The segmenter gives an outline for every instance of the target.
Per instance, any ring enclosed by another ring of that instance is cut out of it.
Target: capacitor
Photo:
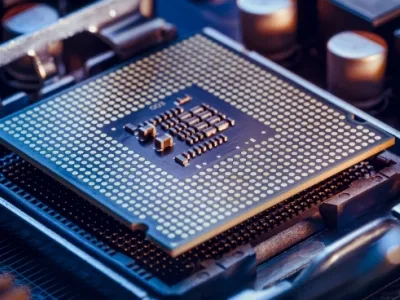
[[[58,21],[59,17],[57,10],[50,6],[45,4],[25,3],[13,7],[6,11],[2,19],[2,23],[4,35],[6,39],[10,39],[21,35],[31,33],[46,27]]]
[[[363,31],[346,31],[335,35],[327,42],[327,78],[328,88],[331,92],[361,108],[369,108],[379,103],[384,86],[384,78],[387,65],[388,48],[387,44],[383,38],[376,34]]]
[[[275,60],[281,60],[287,57],[293,53],[296,45],[297,25],[297,9],[296,0],[238,0],[237,2],[240,12],[242,36],[243,41],[247,48],[254,50]]]
[[[398,25],[398,18],[400,14],[400,2],[397,0],[318,0],[318,11],[319,33],[320,33],[319,40],[326,42],[335,34],[345,31],[360,30],[378,33],[387,41],[391,40],[393,31]]]
[[[15,61],[8,66],[7,70],[14,80],[12,82],[16,83],[23,88],[30,86],[36,86],[35,82],[40,82],[56,74],[58,70],[56,59],[61,56],[63,46],[61,41],[55,41],[40,49],[27,49],[27,55]],[[60,16],[56,9],[46,4],[32,3],[24,3],[13,6],[5,12],[1,19],[1,23],[3,32],[3,39],[6,41],[22,35],[31,33],[47,27],[59,20]]]

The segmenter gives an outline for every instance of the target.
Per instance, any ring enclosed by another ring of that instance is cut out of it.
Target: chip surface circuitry
[[[202,35],[197,35],[182,42],[87,82],[26,109],[0,121],[1,141],[132,228],[145,229],[149,237],[174,256],[178,255],[229,228],[297,193],[393,145],[394,138],[367,123],[358,123],[346,112],[268,69]]]

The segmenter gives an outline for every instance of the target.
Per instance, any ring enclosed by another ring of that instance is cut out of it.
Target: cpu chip
[[[202,35],[197,35],[175,45],[107,73],[17,113],[0,121],[1,141],[47,172],[135,230],[146,230],[148,236],[172,255],[176,256],[291,196],[393,145],[394,138],[367,123],[359,123],[348,113],[271,70]]]

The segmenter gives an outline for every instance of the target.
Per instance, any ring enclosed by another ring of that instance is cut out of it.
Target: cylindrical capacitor
[[[5,12],[2,19],[2,23],[4,35],[5,39],[9,39],[36,31],[46,27],[58,21],[59,17],[59,13],[52,7],[48,5],[44,4],[28,3],[20,4],[11,8]]]
[[[328,88],[331,92],[361,108],[368,108],[377,104],[380,100],[380,96],[383,91],[384,85],[384,78],[387,65],[388,47],[384,39],[373,33],[361,31],[346,31],[335,35],[328,41],[327,48],[327,76]]]
[[[25,86],[28,81],[34,85],[31,86],[36,87],[36,83],[46,79],[56,74],[58,67],[55,60],[60,57],[63,49],[63,45],[61,41],[55,41],[40,49],[26,49],[29,55],[22,57],[10,64],[7,68],[8,73],[10,73],[15,80],[11,81]],[[16,37],[34,32],[49,26],[59,20],[60,16],[56,9],[46,4],[34,3],[23,3],[12,7],[5,12],[1,20],[3,32],[3,39],[10,40]]]
[[[238,0],[237,2],[240,12],[242,35],[243,41],[247,48],[254,50],[267,56],[275,60],[281,60],[293,53],[296,44],[297,24],[297,9],[296,0]]]

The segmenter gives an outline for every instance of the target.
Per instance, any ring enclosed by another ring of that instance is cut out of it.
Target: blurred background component
[[[103,296],[88,286],[81,283],[76,279],[74,274],[62,271],[56,263],[52,262],[43,254],[39,251],[23,241],[18,235],[8,228],[0,225],[1,234],[0,239],[0,300],[20,300],[69,299],[87,299],[95,297],[91,299],[104,299]]]
[[[4,274],[0,274],[0,299],[5,300],[27,300],[31,299],[31,293],[29,287],[16,285],[14,281],[14,276],[10,273],[2,273]]]
[[[362,30],[371,31],[383,36],[386,40],[391,40],[393,31],[397,28],[400,14],[400,6],[397,0],[387,0],[383,1],[371,0],[318,0],[318,9],[319,15],[320,33],[325,41],[335,34],[343,31],[352,30]]]
[[[347,99],[360,108],[369,108],[381,101],[380,96],[384,89],[384,82],[386,73],[388,48],[385,40],[378,35],[369,32],[359,31],[345,31],[335,35],[328,41],[327,48],[328,90],[342,98]]]
[[[11,86],[26,91],[39,89],[44,81],[56,75],[63,75],[65,68],[62,62],[62,55],[63,45],[62,41],[55,41],[39,49],[33,50],[29,50],[27,54],[11,63],[5,68],[5,72],[3,73],[4,79]],[[21,3],[6,10],[2,18],[3,38],[5,42],[17,37],[27,34],[30,34],[47,27],[57,22],[60,16],[58,11],[54,8],[47,4],[27,3]]]
[[[248,48],[264,54],[274,60],[283,60],[292,54],[295,50],[297,34],[297,9],[295,0],[275,0],[269,1],[247,0],[241,0],[237,1],[240,12],[241,26],[243,42]]]

